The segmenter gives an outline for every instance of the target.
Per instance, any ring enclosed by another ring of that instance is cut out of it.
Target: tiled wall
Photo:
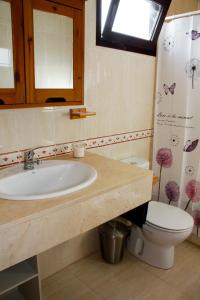
[[[95,5],[96,1],[90,0],[86,2],[86,25],[85,48],[85,105],[89,111],[95,111],[98,115],[81,120],[69,120],[69,108],[60,108],[5,110],[0,110],[0,153],[4,153],[23,150],[30,147],[47,146],[87,139],[96,139],[99,137],[109,136],[109,139],[116,140],[115,144],[108,142],[108,146],[93,149],[93,151],[115,158],[132,155],[138,155],[149,159],[151,147],[151,138],[146,136],[152,127],[153,103],[155,64],[155,57],[101,47],[95,46],[95,36],[96,12]],[[136,134],[140,130],[144,131],[144,135],[139,139],[132,139],[132,141],[123,141],[119,144],[116,139],[118,134]]]

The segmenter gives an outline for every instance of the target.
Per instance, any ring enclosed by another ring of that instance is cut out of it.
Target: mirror
[[[34,30],[34,50],[35,72],[35,89],[72,89],[74,84],[73,83],[73,19],[69,17],[54,13],[45,12],[35,9],[33,10]]]
[[[9,2],[0,0],[0,54],[0,88],[14,88],[14,78],[13,57],[13,52],[12,33],[12,26],[11,9],[11,5]]]

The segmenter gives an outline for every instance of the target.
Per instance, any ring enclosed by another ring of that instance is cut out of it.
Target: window
[[[96,39],[97,45],[135,52],[156,56],[156,44],[163,23],[168,10],[171,0],[97,0],[97,26]]]

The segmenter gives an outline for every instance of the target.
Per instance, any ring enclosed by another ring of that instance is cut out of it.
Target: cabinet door
[[[23,104],[25,101],[25,91],[24,68],[24,56],[23,33],[23,19],[22,12],[23,14],[22,1],[20,0],[0,0],[0,108],[5,106],[7,104]]]
[[[83,55],[84,41],[83,34],[84,26],[83,10],[74,8],[53,2],[42,0],[24,0],[25,38],[26,75],[27,81],[27,103],[32,104],[36,104],[40,106],[65,105],[83,104]]]

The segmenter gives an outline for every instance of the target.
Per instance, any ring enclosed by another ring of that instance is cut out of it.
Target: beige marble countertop
[[[88,187],[72,194],[50,199],[31,201],[13,201],[0,199],[0,270],[1,270],[22,260],[42,252],[79,234],[97,226],[151,199],[152,178],[152,172],[98,155],[87,152],[86,156],[79,160],[92,166],[97,170],[98,176],[95,182]],[[57,159],[73,159],[71,155],[58,156]]]
[[[22,222],[47,213],[51,210],[60,208],[64,205],[72,205],[76,202],[83,201],[89,197],[93,197],[111,190],[112,189],[120,187],[126,185],[134,180],[144,177],[148,175],[152,175],[152,171],[147,171],[137,167],[122,163],[119,161],[109,159],[105,157],[88,152],[86,156],[80,159],[80,161],[88,164],[94,167],[97,171],[98,176],[96,181],[91,185],[89,187],[77,192],[72,193],[72,194],[54,198],[32,201],[18,201],[6,200],[0,199],[0,226],[8,226],[20,222]],[[73,159],[72,155],[63,155],[56,159]]]

